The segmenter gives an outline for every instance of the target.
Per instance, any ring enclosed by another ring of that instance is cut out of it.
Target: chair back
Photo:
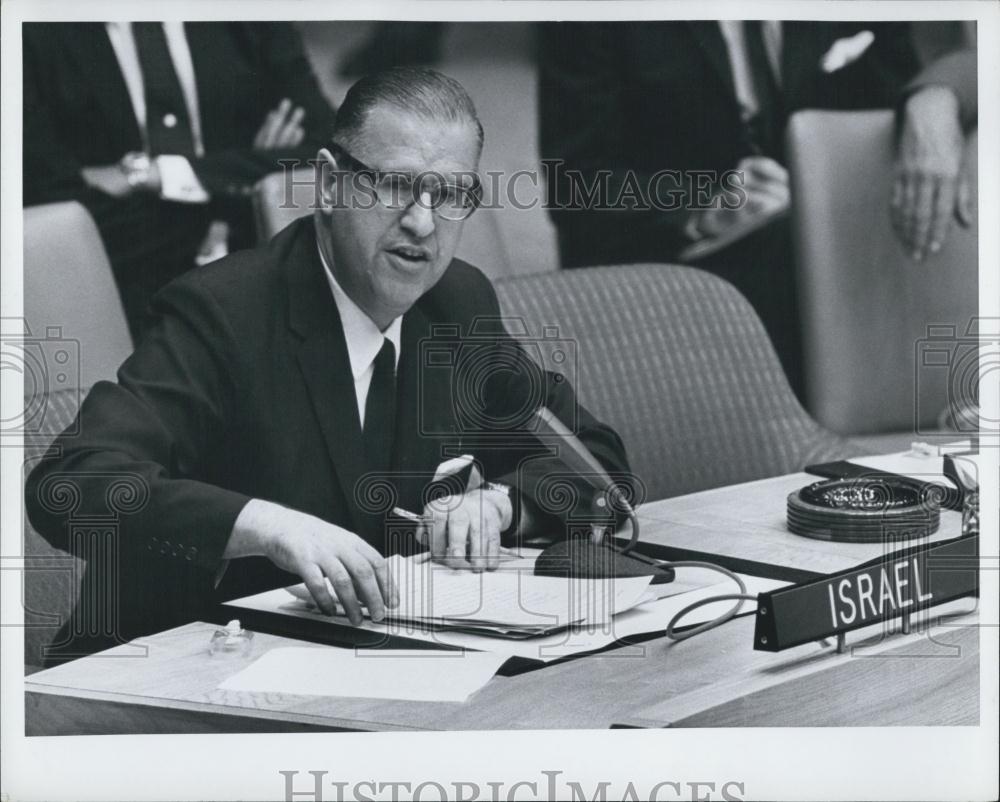
[[[78,202],[63,202],[24,208],[24,317],[28,336],[38,341],[57,341],[59,337],[68,338],[78,352],[78,365],[72,365],[66,375],[66,384],[59,382],[48,387],[49,391],[69,387],[88,388],[101,379],[114,379],[119,366],[134,349],[121,300],[101,237],[90,214]]]
[[[651,264],[581,269],[514,278],[496,284],[508,329],[527,343],[548,369],[567,373],[584,406],[623,437],[633,470],[644,485],[647,499],[657,499],[795,471],[812,462],[846,455],[847,444],[815,423],[794,398],[767,335],[751,306],[732,285],[704,271],[681,266]],[[559,363],[551,356],[561,352],[570,356]],[[559,339],[565,347],[551,347]]]
[[[253,198],[259,240],[266,241],[293,221],[313,212],[315,201],[314,168],[299,168],[293,171],[272,173],[260,180],[256,186]],[[465,223],[457,253],[458,257],[478,267],[492,279],[512,274],[509,257],[501,235],[496,215],[491,209],[483,208],[475,212]]]
[[[16,424],[24,433],[25,476],[43,455],[54,437],[72,424],[87,390],[100,379],[114,379],[119,366],[132,351],[133,345],[108,258],[94,221],[79,203],[69,202],[25,208],[24,214],[24,319],[19,332],[4,331],[5,368],[19,369],[24,379],[24,413]],[[78,599],[84,561],[50,545],[31,526],[24,515],[24,543],[25,669],[36,671],[60,626],[68,619]]]
[[[941,414],[969,399],[974,370],[962,370],[975,343],[978,302],[978,226],[965,229],[953,224],[942,250],[917,263],[906,253],[891,228],[889,213],[893,171],[895,121],[891,111],[836,112],[803,110],[792,117],[787,133],[799,292],[801,301],[807,407],[820,423],[839,433],[856,433],[934,429]],[[974,133],[966,146],[972,176],[976,175],[977,137]]]

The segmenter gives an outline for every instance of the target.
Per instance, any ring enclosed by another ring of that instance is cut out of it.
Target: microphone
[[[543,576],[598,578],[613,576],[654,576],[654,583],[665,583],[674,580],[674,570],[644,556],[631,553],[638,541],[639,521],[626,495],[576,435],[565,426],[548,408],[541,406],[533,413],[537,436],[541,439],[557,438],[565,448],[560,449],[558,457],[563,465],[589,484],[595,490],[595,505],[600,508],[609,508],[625,513],[631,523],[631,536],[627,545],[619,547],[608,541],[603,529],[596,529],[590,540],[568,539],[555,543],[544,550],[536,560],[535,574]]]

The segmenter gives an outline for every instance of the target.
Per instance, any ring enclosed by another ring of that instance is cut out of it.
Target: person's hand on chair
[[[928,253],[936,253],[943,246],[953,215],[962,226],[968,226],[972,221],[970,178],[963,157],[965,140],[960,121],[958,100],[950,89],[940,86],[929,86],[913,94],[906,102],[896,160],[890,212],[892,224],[898,239],[918,262]]]

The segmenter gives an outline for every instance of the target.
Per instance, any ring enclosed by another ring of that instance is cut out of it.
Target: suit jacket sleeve
[[[966,128],[974,127],[977,122],[978,110],[977,52],[974,47],[947,54],[932,62],[907,85],[903,93],[906,98],[921,89],[930,86],[945,86],[954,92],[959,102],[960,113],[963,124]]]
[[[148,563],[150,551],[210,572],[218,566],[236,518],[249,497],[214,486],[207,478],[213,474],[212,459],[225,459],[217,443],[231,417],[237,395],[238,356],[232,332],[211,293],[200,285],[192,273],[157,295],[155,306],[160,322],[120,369],[118,383],[96,383],[82,405],[77,424],[58,437],[46,457],[31,472],[26,485],[26,507],[33,526],[54,546],[65,549],[66,523],[73,516],[118,514],[122,561],[131,565]],[[129,487],[129,502],[113,510],[115,493]]]
[[[44,57],[46,51],[36,40],[36,31],[26,26],[23,38],[23,205],[31,205],[79,198],[87,189],[81,174],[82,165],[64,139],[64,135],[73,135],[71,131],[61,131],[52,116],[51,100],[45,96],[43,76],[47,67]]]
[[[291,23],[243,24],[239,32],[252,59],[256,79],[260,81],[260,92],[265,101],[265,112],[277,106],[284,97],[304,109],[305,138],[299,147],[263,151],[253,150],[252,143],[257,129],[244,132],[246,145],[212,150],[206,142],[206,155],[191,160],[192,166],[202,185],[212,195],[240,194],[248,187],[269,173],[282,169],[282,161],[290,160],[304,165],[309,160],[315,158],[318,148],[327,142],[332,129],[334,110],[323,94],[302,45],[300,34]],[[258,127],[265,120],[262,112]]]

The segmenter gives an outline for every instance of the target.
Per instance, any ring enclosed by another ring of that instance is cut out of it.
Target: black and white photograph
[[[1000,6],[994,2],[501,2],[71,2],[2,2],[2,538],[3,800],[991,800],[998,796],[1000,233]]]

